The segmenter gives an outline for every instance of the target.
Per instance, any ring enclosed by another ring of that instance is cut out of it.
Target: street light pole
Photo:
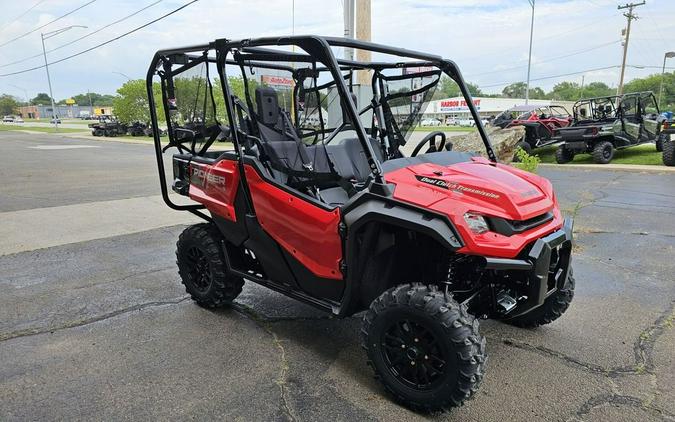
[[[118,74],[126,78],[130,81],[132,80],[132,78],[125,74],[121,72],[116,71],[112,71],[111,73]]]
[[[47,39],[69,30],[75,27],[83,28],[87,28],[86,26],[78,25],[73,25],[61,29],[45,33],[41,33],[41,37],[45,67],[47,75],[49,88],[49,93],[51,102],[52,110],[52,115],[54,123],[55,131],[58,131],[58,127],[56,115],[55,105],[52,91],[52,87],[47,58],[46,53],[45,43],[45,39]]]
[[[526,90],[525,97],[525,104],[527,105],[529,101],[529,90],[530,80],[531,58],[532,53],[533,33],[534,18],[535,6],[535,0],[527,0],[530,4],[532,9],[531,16],[531,25],[529,45],[528,63],[527,76]]]
[[[662,103],[661,103],[663,87],[664,75],[665,71],[666,59],[675,57],[675,52],[666,52],[664,55],[662,71],[661,76],[659,92],[658,101],[659,109],[661,109]]]

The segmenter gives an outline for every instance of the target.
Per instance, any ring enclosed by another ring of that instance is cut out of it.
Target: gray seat
[[[350,180],[354,180],[358,182],[362,182],[366,180],[370,174],[370,169],[365,152],[362,147],[358,138],[349,138],[344,140],[339,144],[330,144],[326,146],[326,151],[337,172],[345,179]],[[383,154],[379,142],[371,137],[370,139],[371,145],[379,162],[383,161]]]

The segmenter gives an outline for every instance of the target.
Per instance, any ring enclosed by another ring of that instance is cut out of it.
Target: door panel
[[[328,210],[318,206],[264,180],[252,166],[246,164],[245,171],[255,210],[258,220],[263,229],[289,253],[299,261],[316,276],[332,279],[343,279],[340,269],[340,262],[342,258],[342,241],[338,232],[338,225],[340,221],[340,215],[339,208]]]

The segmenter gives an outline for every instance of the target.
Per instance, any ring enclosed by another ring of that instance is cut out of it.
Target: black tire
[[[556,150],[555,155],[556,162],[559,164],[564,164],[569,162],[572,161],[575,155],[574,151],[567,149],[564,145],[560,145]]]
[[[614,153],[614,148],[611,142],[607,141],[601,141],[595,145],[592,152],[593,161],[597,164],[606,164],[610,163],[613,157]]]
[[[467,312],[466,308],[433,287],[417,284],[406,284],[389,289],[374,300],[363,319],[362,334],[363,346],[367,353],[369,365],[373,368],[375,375],[398,402],[414,410],[428,412],[459,406],[476,392],[482,380],[486,363],[485,340],[479,333],[477,320]]]
[[[531,155],[532,149],[531,145],[522,139],[516,146],[516,152],[518,148],[522,148],[528,155]],[[520,162],[520,160],[517,155],[517,154],[514,153],[513,162]]]
[[[523,328],[533,328],[553,322],[561,316],[569,307],[574,297],[575,281],[571,267],[570,269],[566,283],[563,289],[559,290],[547,298],[542,305],[527,313],[512,319],[506,320],[504,322]]]
[[[669,166],[675,166],[675,141],[671,140],[668,140],[663,143],[663,147],[662,158],[664,165]]]
[[[657,138],[655,142],[656,151],[658,152],[662,152],[663,150],[663,145],[665,141],[666,143],[668,139],[668,135],[664,134],[660,134]]]
[[[179,274],[187,292],[201,307],[212,308],[227,306],[241,293],[244,282],[242,278],[228,275],[221,246],[222,236],[216,227],[208,222],[191,226],[185,229],[181,234],[177,243],[176,255]]]
[[[99,129],[95,129],[93,132],[93,136],[95,136],[99,137],[104,135],[104,134],[103,130]]]

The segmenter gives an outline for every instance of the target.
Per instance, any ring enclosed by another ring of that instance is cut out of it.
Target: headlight
[[[464,215],[464,219],[467,224],[472,232],[476,234],[481,234],[489,231],[489,227],[487,222],[482,215],[477,214],[469,212]]]

